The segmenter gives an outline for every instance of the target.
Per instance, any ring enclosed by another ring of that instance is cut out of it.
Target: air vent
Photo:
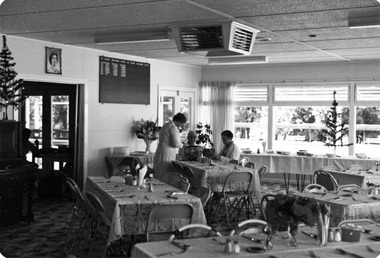
[[[172,33],[177,45],[178,51],[183,52],[212,51],[219,50],[225,50],[220,53],[231,51],[236,54],[251,55],[252,49],[256,36],[259,31],[248,26],[235,22],[230,22],[217,25],[194,26],[180,27],[176,27],[172,28]]]

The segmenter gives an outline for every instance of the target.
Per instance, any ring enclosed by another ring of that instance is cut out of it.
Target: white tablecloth
[[[380,163],[380,158],[368,159],[361,159],[352,156],[348,157],[328,158],[325,156],[316,156],[312,157],[293,155],[265,154],[242,154],[240,158],[248,157],[250,161],[255,163],[257,168],[261,167],[262,165],[266,165],[268,168],[267,173],[281,173],[302,174],[311,175],[317,170],[325,166],[335,166],[340,170],[344,170],[348,168],[348,166],[356,164],[361,165],[365,168],[368,168],[375,165],[376,163]]]
[[[367,189],[367,183],[372,183],[376,185],[380,185],[380,171],[373,170],[365,171],[349,171],[351,170],[343,171],[332,171],[326,170],[331,174],[332,174],[337,181],[339,185],[351,184],[355,184],[359,186],[363,189]]]

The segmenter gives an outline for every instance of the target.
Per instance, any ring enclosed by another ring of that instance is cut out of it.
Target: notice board
[[[145,63],[102,56],[99,56],[99,103],[115,103],[138,104],[142,104],[146,105],[150,104],[150,63]]]

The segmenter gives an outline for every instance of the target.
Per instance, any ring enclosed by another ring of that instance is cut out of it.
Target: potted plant
[[[149,120],[145,120],[141,119],[142,120],[135,121],[133,120],[132,132],[137,138],[142,139],[143,139],[146,144],[146,151],[147,153],[151,153],[151,143],[159,138],[159,132],[161,128],[157,125],[158,121],[157,120],[154,122]]]

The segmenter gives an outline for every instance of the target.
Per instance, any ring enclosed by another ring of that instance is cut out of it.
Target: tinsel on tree
[[[348,146],[353,144],[345,144],[343,143],[343,139],[348,133],[348,125],[347,121],[343,120],[342,117],[342,113],[338,113],[337,109],[338,103],[336,100],[336,91],[334,91],[333,94],[333,100],[332,105],[329,110],[327,114],[325,124],[327,128],[322,130],[325,133],[326,137],[325,145],[330,147],[334,147],[334,153],[335,151],[337,146]]]
[[[6,37],[7,36],[3,35],[3,47],[0,53],[0,107],[5,107],[5,119],[7,119],[7,106],[13,106],[13,108],[17,108],[28,96],[22,95],[21,91],[23,84],[23,79],[16,79],[17,73],[14,69],[15,63],[11,61],[14,59],[11,52],[7,46],[6,41]]]

